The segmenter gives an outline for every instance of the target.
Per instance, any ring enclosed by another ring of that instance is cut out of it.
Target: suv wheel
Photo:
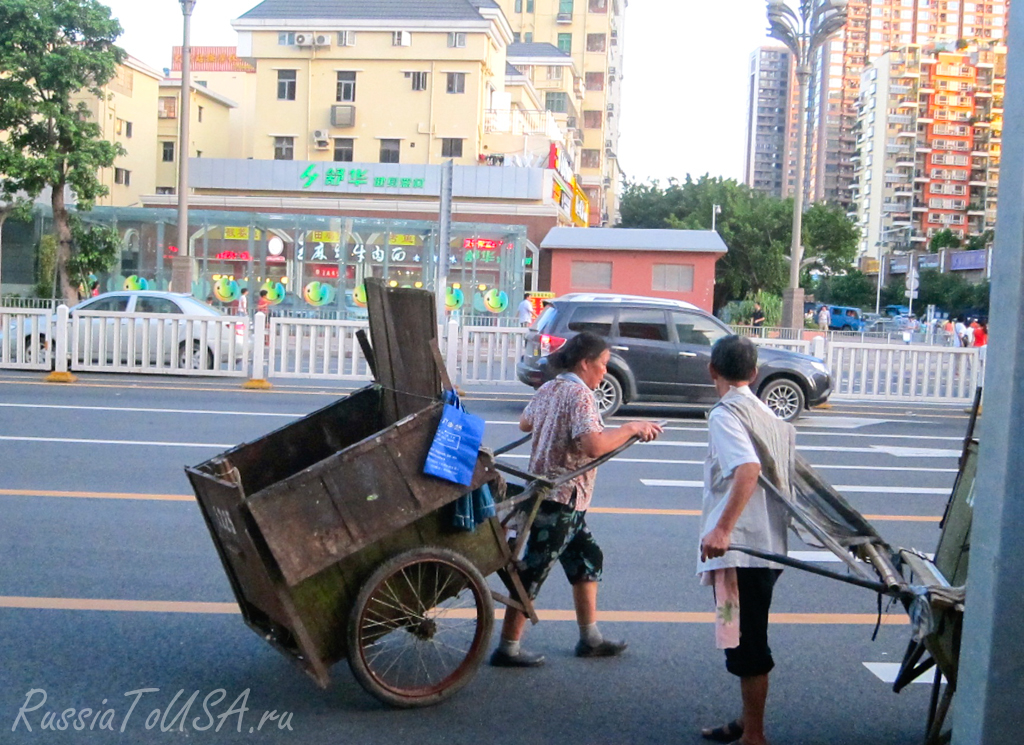
[[[602,415],[608,417],[613,416],[621,406],[623,402],[623,393],[621,385],[616,378],[611,375],[606,374],[594,392],[595,397],[597,401],[599,410]]]
[[[777,416],[786,421],[791,422],[799,418],[805,406],[804,394],[798,383],[789,379],[782,378],[771,381],[760,391],[760,398]]]

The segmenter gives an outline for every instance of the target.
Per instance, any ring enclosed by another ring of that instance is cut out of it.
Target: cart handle
[[[818,575],[834,579],[871,590],[879,594],[895,597],[903,597],[904,593],[897,589],[891,589],[885,584],[824,569],[813,564],[782,555],[746,546],[731,543],[728,550],[739,552]]]
[[[527,481],[539,481],[554,487],[558,487],[599,466],[620,454],[640,440],[635,435],[622,445],[610,452],[571,472],[552,479],[532,474],[528,472],[495,460],[493,465],[499,470]],[[530,434],[516,442],[494,451],[496,456],[512,450],[530,439]]]

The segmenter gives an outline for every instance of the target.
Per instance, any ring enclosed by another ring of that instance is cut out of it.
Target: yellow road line
[[[34,610],[169,613],[221,615],[235,615],[239,613],[238,604],[220,602],[158,601],[103,599],[0,596],[0,608]],[[608,622],[683,624],[709,624],[715,622],[714,612],[628,611],[598,611],[598,620]],[[874,625],[877,621],[876,614],[840,613],[775,613],[770,616],[773,623],[792,625]],[[538,616],[545,621],[576,621],[575,612],[570,610],[538,610]],[[899,616],[882,616],[882,625],[908,625],[909,619]],[[447,615],[456,618],[474,618],[470,609],[459,609]]]
[[[0,496],[28,496],[62,498],[78,498],[155,501],[195,502],[193,495],[107,492],[60,491],[16,489],[0,489]],[[702,515],[701,510],[595,507],[588,510],[592,514],[604,514],[650,516],[678,516],[693,517]],[[936,523],[941,521],[941,516],[897,515],[865,515],[865,519],[879,521],[916,522]]]

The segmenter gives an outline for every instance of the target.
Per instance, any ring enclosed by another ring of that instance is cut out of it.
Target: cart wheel
[[[398,555],[377,569],[361,589],[353,609],[348,628],[348,658],[353,675],[368,692],[389,705],[405,708],[435,705],[454,694],[468,682],[480,664],[490,639],[494,620],[493,601],[483,576],[470,562],[457,553],[439,548],[420,548]]]

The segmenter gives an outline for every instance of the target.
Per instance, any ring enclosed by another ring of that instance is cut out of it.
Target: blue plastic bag
[[[471,485],[485,428],[483,419],[465,412],[457,395],[449,391],[442,416],[424,466],[424,473],[464,486]]]
[[[485,483],[479,488],[461,497],[454,503],[452,524],[454,528],[467,531],[474,531],[477,526],[496,515],[496,507],[489,486]]]

